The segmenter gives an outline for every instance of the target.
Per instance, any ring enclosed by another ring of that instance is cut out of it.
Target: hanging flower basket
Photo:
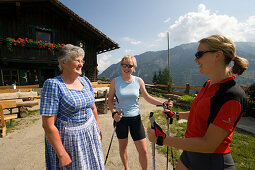
[[[48,43],[45,41],[33,41],[32,39],[24,38],[26,39],[19,38],[16,40],[10,37],[9,36],[6,40],[7,49],[11,52],[13,51],[13,47],[17,46],[18,47],[36,48],[39,49],[46,49],[50,51],[54,54],[55,51],[57,51],[62,48],[65,44],[62,44]]]

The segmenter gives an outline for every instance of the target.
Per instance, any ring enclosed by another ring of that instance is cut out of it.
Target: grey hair
[[[64,45],[62,49],[59,51],[58,64],[59,70],[62,71],[63,69],[62,64],[61,66],[61,62],[68,62],[77,57],[80,56],[84,57],[85,53],[83,49],[81,47],[75,46],[71,44],[68,44]]]

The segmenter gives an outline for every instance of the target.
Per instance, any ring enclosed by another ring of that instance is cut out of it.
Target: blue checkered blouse
[[[58,119],[65,121],[76,123],[83,123],[87,121],[91,116],[93,112],[91,108],[95,101],[94,94],[90,81],[87,77],[78,77],[78,78],[84,86],[82,90],[68,89],[65,84],[61,76],[59,76],[46,80],[43,86],[41,97],[40,114],[46,116],[57,116]]]

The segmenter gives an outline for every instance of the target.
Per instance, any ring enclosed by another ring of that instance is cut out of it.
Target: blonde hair
[[[249,62],[244,58],[237,56],[236,55],[236,50],[234,42],[229,38],[221,34],[216,34],[208,37],[204,38],[199,41],[199,43],[203,43],[207,44],[211,51],[212,50],[217,50],[222,51],[225,57],[225,64],[228,66],[232,60],[233,62],[234,60],[234,64],[232,68],[231,67],[231,72],[234,74],[240,75],[248,68]]]
[[[127,55],[123,57],[120,63],[121,66],[125,60],[131,60],[133,63],[134,71],[135,73],[135,69],[137,66],[136,58],[135,57],[130,55]]]

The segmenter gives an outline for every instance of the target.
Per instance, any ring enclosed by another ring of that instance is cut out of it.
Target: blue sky
[[[246,41],[255,42],[255,0],[59,0],[74,12],[87,21],[114,41],[119,44],[120,49],[111,51],[98,55],[98,68],[100,73],[112,64],[118,63],[124,55],[138,55],[147,51],[167,50],[167,32],[170,32],[170,48],[185,43],[196,42],[206,36],[217,33],[221,33],[230,37],[235,41]]]

